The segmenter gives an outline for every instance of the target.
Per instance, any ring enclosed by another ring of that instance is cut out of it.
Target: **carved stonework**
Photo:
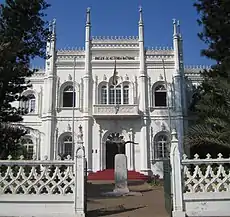
[[[68,78],[69,79],[67,80],[72,81],[72,77],[69,73]]]
[[[161,130],[164,131],[166,130],[166,127],[164,123],[162,123],[161,126]]]
[[[163,81],[164,78],[163,78],[162,74],[160,74],[158,79],[159,81]]]
[[[106,81],[107,81],[107,77],[104,73],[103,80]]]
[[[71,131],[71,126],[68,122],[67,129],[67,131]]]
[[[125,77],[125,81],[126,79],[128,82],[129,78],[129,77],[126,73]]]

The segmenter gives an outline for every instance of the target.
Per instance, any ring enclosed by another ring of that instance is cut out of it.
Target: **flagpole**
[[[75,111],[76,101],[75,103],[76,99],[75,83],[75,78],[76,62],[76,57],[75,55],[74,60],[73,76],[73,97],[72,102],[73,100],[72,105],[72,156],[74,156],[74,150],[75,152],[74,147],[75,149],[74,140],[74,125]]]

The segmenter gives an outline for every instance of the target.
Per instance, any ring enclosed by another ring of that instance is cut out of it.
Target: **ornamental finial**
[[[176,36],[178,32],[177,31],[177,23],[176,19],[173,19],[173,35]]]
[[[56,19],[53,19],[52,24],[52,34],[53,36],[56,35]]]
[[[142,24],[143,24],[143,11],[142,6],[139,6],[139,25]]]
[[[90,25],[90,7],[88,7],[86,13],[87,11],[86,24],[89,25]]]

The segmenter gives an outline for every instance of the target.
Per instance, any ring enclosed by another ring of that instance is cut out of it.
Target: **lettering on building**
[[[115,56],[97,56],[93,59],[98,60],[135,60],[135,57],[125,56],[121,57]]]

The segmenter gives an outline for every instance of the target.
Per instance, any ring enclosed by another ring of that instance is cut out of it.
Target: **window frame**
[[[25,147],[26,151],[26,156],[23,156],[28,160],[32,160],[35,153],[35,144],[34,144],[32,139],[28,137],[26,137],[22,139],[22,145]],[[32,153],[29,153],[29,151],[31,148],[32,146]]]
[[[167,132],[161,132],[157,134],[156,133],[154,140],[154,151],[155,159],[158,160],[163,160],[169,157],[169,153],[170,143],[169,136]],[[162,137],[166,138],[165,139],[164,141]],[[161,140],[159,139],[162,138]]]
[[[19,104],[21,108],[25,110],[25,114],[22,115],[36,115],[37,113],[37,100],[36,95],[33,91],[29,91],[22,94],[22,96],[28,99],[26,100],[21,100]],[[32,109],[33,107],[33,111]]]
[[[67,83],[69,84],[65,85],[65,88],[64,86],[62,92],[61,96],[62,100],[61,103],[61,107],[65,109],[76,107],[76,86],[74,89],[73,84]],[[64,98],[65,94],[69,94],[69,96],[71,92],[71,99],[72,99],[71,106],[67,106],[63,105],[65,104],[65,102]],[[70,91],[71,90],[67,90],[65,89],[70,88],[71,86],[72,90]],[[73,98],[74,96],[74,100],[73,102]]]
[[[110,82],[104,82],[99,85],[98,103],[102,105],[129,105],[130,103],[130,82],[123,81],[125,82],[118,83],[118,81],[116,85],[114,85]],[[106,97],[105,95],[106,93]]]
[[[152,106],[155,108],[167,108],[168,106],[168,94],[167,89],[164,82],[158,82],[153,86],[152,90],[153,96],[152,95],[153,101]],[[165,105],[156,105],[157,99],[156,95],[157,93],[161,93],[162,94],[163,92],[165,100]],[[163,89],[160,89],[160,87],[163,87]]]

